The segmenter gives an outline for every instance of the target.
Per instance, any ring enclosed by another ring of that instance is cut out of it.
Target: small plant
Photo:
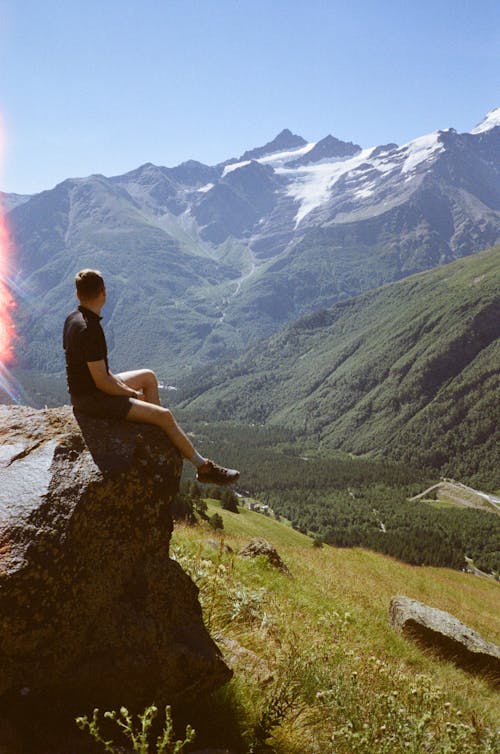
[[[221,497],[221,503],[223,509],[234,513],[239,513],[236,494],[232,490],[227,489],[222,492]]]
[[[274,670],[273,679],[262,695],[262,705],[260,714],[254,725],[252,733],[252,739],[249,746],[249,754],[262,754],[276,752],[271,742],[275,731],[282,725],[290,725],[301,716],[305,708],[301,687],[306,680],[308,662],[296,652],[296,635],[290,635],[291,645],[284,644],[278,656]]]
[[[132,716],[125,707],[121,707],[119,712],[113,711],[106,711],[103,717],[113,721],[117,724],[132,746],[132,751],[136,754],[182,754],[185,746],[193,741],[195,737],[195,730],[189,724],[186,729],[184,742],[180,740],[174,741],[174,734],[171,707],[167,706],[165,710],[165,724],[162,732],[157,738],[155,742],[151,742],[151,728],[158,711],[157,706],[151,705],[134,721]],[[104,746],[104,750],[110,754],[117,754],[118,749],[112,740],[105,740],[100,729],[98,709],[94,709],[91,721],[85,716],[76,718],[76,723],[81,730],[87,730],[93,739]]]
[[[215,513],[209,518],[209,522],[211,526],[214,530],[222,530],[224,527],[223,520],[219,513]]]
[[[224,539],[221,538],[216,556],[205,557],[203,550],[199,548],[196,554],[190,552],[185,548],[175,544],[171,548],[171,557],[179,563],[184,571],[188,573],[200,590],[199,596],[203,611],[205,624],[210,631],[216,633],[223,631],[230,625],[261,625],[268,621],[267,610],[268,606],[267,589],[263,587],[253,589],[242,584],[237,578],[234,571],[234,556],[226,556]]]

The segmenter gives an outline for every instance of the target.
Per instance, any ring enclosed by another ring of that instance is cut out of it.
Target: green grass
[[[205,734],[212,745],[231,745],[220,719],[236,714],[247,752],[265,751],[264,742],[278,754],[382,754],[444,752],[484,754],[496,751],[493,730],[499,727],[498,698],[492,686],[483,678],[471,675],[424,651],[392,630],[388,623],[389,598],[401,593],[450,612],[495,643],[500,641],[498,622],[499,586],[493,582],[448,569],[413,567],[364,549],[313,548],[311,539],[268,517],[244,509],[238,514],[222,510],[216,501],[208,501],[210,515],[217,510],[225,522],[218,550],[209,541],[215,537],[209,526],[194,527],[176,526],[170,550],[199,586],[205,622],[225,653],[236,675],[214,703],[213,720]],[[264,537],[274,544],[293,575],[291,579],[272,568],[261,557],[251,561],[237,556],[238,550],[254,536]]]
[[[311,544],[311,539],[303,534],[280,522],[271,517],[240,507],[238,514],[222,511],[224,523],[224,535],[236,537],[246,536],[250,538],[262,536],[271,540],[278,539],[280,544],[291,547],[302,547],[309,548]],[[207,502],[209,515],[215,512],[221,513],[220,502],[209,499]]]
[[[465,507],[455,501],[449,500],[443,498],[438,500],[427,500],[423,499],[419,502],[425,503],[433,507],[438,509],[447,508],[460,508]]]

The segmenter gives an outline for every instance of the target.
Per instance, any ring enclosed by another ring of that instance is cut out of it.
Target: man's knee
[[[172,413],[169,409],[163,408],[161,408],[162,423],[167,426],[171,426],[176,423],[175,422],[174,417]]]
[[[157,405],[146,402],[132,400],[132,405],[126,418],[130,421],[137,422],[142,422],[159,426],[166,429],[175,424],[174,418],[170,410]]]
[[[155,372],[149,369],[145,369],[147,370],[144,370],[144,380],[147,386],[157,387],[158,385],[158,380],[156,375]]]

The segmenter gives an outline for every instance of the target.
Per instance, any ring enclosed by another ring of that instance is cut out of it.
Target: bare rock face
[[[253,538],[246,546],[240,550],[238,554],[243,557],[251,558],[260,556],[264,556],[272,566],[289,576],[291,576],[290,571],[282,559],[274,546],[267,540],[263,538]]]
[[[94,708],[116,709],[123,705],[139,711],[153,701],[160,706],[203,695],[225,683],[232,675],[204,627],[195,584],[168,555],[172,524],[169,505],[177,491],[182,466],[180,456],[160,430],[150,426],[76,416],[69,407],[39,411],[24,407],[0,406],[0,681],[0,716],[7,713],[24,699],[53,701],[63,709],[82,714]]]
[[[393,627],[444,657],[451,660],[465,669],[487,675],[494,684],[500,683],[500,647],[486,641],[475,631],[450,614],[404,596],[393,597],[390,604],[390,620]]]

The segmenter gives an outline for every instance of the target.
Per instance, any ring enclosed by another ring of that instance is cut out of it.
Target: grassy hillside
[[[242,752],[274,752],[281,754],[397,754],[404,752],[422,753],[493,754],[499,742],[493,731],[499,727],[497,695],[486,679],[474,676],[426,652],[394,632],[388,625],[389,598],[401,593],[454,614],[491,641],[500,642],[497,622],[499,587],[494,582],[446,569],[410,567],[369,551],[312,547],[311,539],[274,520],[243,509],[239,514],[227,512],[211,501],[208,513],[216,511],[223,517],[224,529],[219,540],[206,523],[195,527],[176,525],[170,551],[199,585],[205,621],[235,672],[233,680],[203,710],[190,709],[185,718],[198,730],[197,746],[227,747]],[[234,554],[255,535],[271,540],[292,573],[292,579],[270,567],[264,559],[248,560]]]
[[[288,427],[301,436],[318,438],[326,447],[339,448],[359,454],[369,453],[382,454],[436,469],[449,476],[468,479],[493,489],[500,486],[499,428],[497,395],[500,384],[500,263],[500,246],[387,286],[306,317],[248,351],[245,356],[200,377],[184,393],[184,405],[209,418],[226,418]]]

